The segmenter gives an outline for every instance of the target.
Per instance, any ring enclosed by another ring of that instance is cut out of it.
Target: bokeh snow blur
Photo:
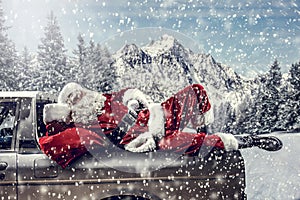
[[[52,10],[58,19],[67,48],[74,48],[78,33],[84,34],[87,40],[92,39],[99,43],[117,33],[125,31],[148,27],[162,27],[183,33],[197,41],[206,52],[211,54],[219,62],[234,68],[238,72],[246,76],[252,76],[256,73],[266,71],[266,67],[276,59],[280,62],[283,71],[287,71],[288,66],[298,61],[300,53],[299,18],[299,0],[282,0],[268,1],[258,0],[243,1],[231,0],[226,2],[218,0],[157,0],[153,1],[143,0],[130,0],[126,1],[112,0],[50,0],[4,0],[3,2],[7,23],[11,28],[8,35],[15,41],[17,48],[22,49],[25,45],[34,52],[37,47],[38,43],[43,34],[43,29],[46,23],[46,17]]]

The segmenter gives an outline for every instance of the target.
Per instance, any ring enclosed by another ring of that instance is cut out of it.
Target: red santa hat
[[[68,105],[66,104],[56,103],[52,103],[54,104],[46,104],[43,110],[43,120],[45,124],[46,124],[53,121],[65,122],[68,123],[70,119],[70,115],[71,111]]]

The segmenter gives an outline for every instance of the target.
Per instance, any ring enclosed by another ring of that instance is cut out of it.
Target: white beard
[[[92,91],[88,90],[84,90],[85,94],[81,99],[81,100],[71,107],[72,112],[71,117],[72,115],[73,122],[77,123],[86,124],[86,125],[90,124],[94,124],[98,122],[97,119],[97,115],[101,114],[101,110],[104,106],[104,103],[106,99],[103,95],[97,92]]]

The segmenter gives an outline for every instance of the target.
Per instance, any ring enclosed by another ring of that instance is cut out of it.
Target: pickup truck
[[[42,200],[48,199],[83,200],[87,199],[96,200],[123,199],[140,200],[185,199],[189,200],[208,199],[246,199],[245,188],[245,170],[244,161],[239,151],[225,152],[216,149],[212,150],[205,150],[197,156],[191,157],[175,155],[165,152],[133,153],[125,151],[113,146],[102,152],[88,152],[65,168],[61,167],[44,154],[39,147],[38,138],[45,134],[45,126],[43,122],[43,108],[45,104],[55,102],[56,96],[38,92],[0,92],[0,194],[1,200],[8,199],[19,199]]]

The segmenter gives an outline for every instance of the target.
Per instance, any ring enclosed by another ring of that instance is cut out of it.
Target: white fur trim
[[[45,124],[49,122],[55,121],[54,120],[63,122],[67,122],[68,119],[69,121],[70,115],[70,109],[67,104],[60,104],[57,103],[53,104],[47,104],[44,106],[43,115],[43,120]]]
[[[238,148],[238,142],[236,138],[231,134],[220,133],[216,133],[217,136],[219,136],[224,144],[225,150],[228,151],[237,150]]]
[[[136,100],[140,102],[146,107],[148,108],[150,103],[154,103],[153,102],[149,96],[145,94],[141,91],[138,89],[129,89],[124,93],[122,101],[123,103],[123,104],[127,106],[128,102],[131,100]]]
[[[207,125],[213,123],[214,119],[214,117],[213,108],[212,108],[203,114],[204,118],[204,124]]]
[[[149,108],[150,114],[148,125],[149,129],[149,132],[152,133],[153,137],[155,137],[161,139],[165,134],[165,120],[163,108],[162,109],[161,104],[155,103],[151,104],[150,104]]]
[[[71,83],[66,84],[63,88],[59,94],[58,99],[58,103],[68,103],[68,101],[71,95],[75,96],[79,93],[83,91],[84,91],[84,87],[83,89],[82,86],[76,83],[71,82]]]

